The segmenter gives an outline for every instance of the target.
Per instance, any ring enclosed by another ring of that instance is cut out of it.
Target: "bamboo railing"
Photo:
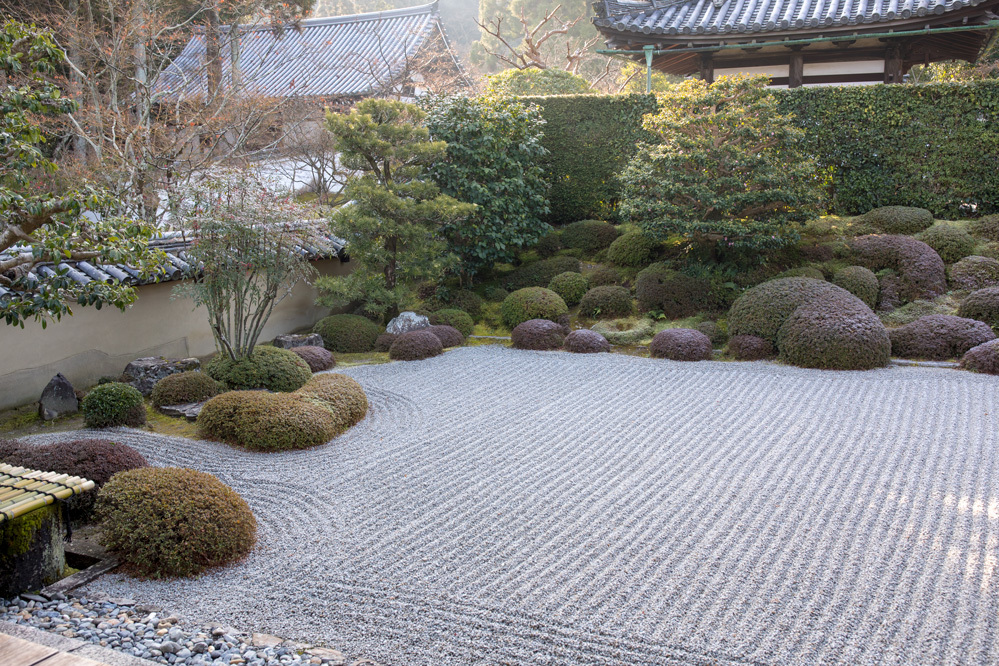
[[[94,481],[55,472],[32,470],[3,463],[0,463],[0,524],[58,500],[65,499],[92,489],[95,485]]]

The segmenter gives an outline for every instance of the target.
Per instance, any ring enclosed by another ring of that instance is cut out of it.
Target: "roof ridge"
[[[363,22],[422,15],[424,14],[439,18],[439,0],[434,0],[432,3],[380,11],[337,16],[305,18],[283,24],[285,28],[292,27],[302,28]],[[239,26],[243,32],[251,32],[261,30],[273,30],[275,26],[262,22]],[[231,29],[230,24],[219,28],[224,31]]]

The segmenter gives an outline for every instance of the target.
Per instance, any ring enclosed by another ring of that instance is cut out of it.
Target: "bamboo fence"
[[[66,499],[94,488],[94,481],[55,472],[32,470],[3,463],[0,463],[0,524],[59,500]]]

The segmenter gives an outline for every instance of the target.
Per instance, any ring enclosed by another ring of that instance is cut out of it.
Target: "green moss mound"
[[[322,319],[314,325],[313,332],[318,333],[323,339],[326,349],[335,353],[362,353],[372,351],[378,336],[385,330],[381,326],[359,315],[343,314],[330,316]]]
[[[579,303],[589,289],[589,282],[587,278],[580,273],[572,272],[566,272],[553,277],[547,288],[559,295],[568,306],[573,306]]]
[[[975,319],[986,323],[994,329],[999,330],[999,287],[990,287],[974,291],[961,302],[958,311],[958,316],[966,318]]]
[[[841,289],[842,294],[824,294],[800,306],[785,320],[778,333],[777,347],[782,361],[805,368],[840,370],[868,370],[887,366],[890,360],[891,344],[887,331],[875,314],[861,300]]]
[[[884,233],[910,235],[918,233],[932,226],[934,222],[932,213],[928,210],[922,208],[903,206],[887,206],[872,210],[859,218],[859,222],[867,224]]]
[[[210,474],[187,469],[165,467],[134,469],[117,474],[101,489],[97,502],[97,511],[102,527],[102,543],[134,572],[145,577],[195,576],[212,567],[237,561],[249,553],[255,543],[256,521],[248,505],[237,493]]]
[[[949,224],[937,224],[918,234],[916,238],[933,248],[946,264],[952,264],[973,253],[976,243],[970,234],[963,229]]]
[[[359,423],[367,414],[369,405],[366,395],[361,385],[353,378],[340,374],[333,373],[313,376],[295,395],[319,403],[329,411],[336,422],[337,428],[341,432]]]
[[[632,345],[652,337],[655,332],[653,322],[647,318],[634,319],[629,319],[597,321],[590,329],[606,338],[612,345]]]
[[[206,373],[198,371],[188,371],[169,375],[160,380],[154,385],[151,395],[152,404],[157,407],[169,405],[177,405],[204,401],[218,394],[220,389],[218,382]]]
[[[607,260],[619,266],[634,267],[645,265],[650,263],[655,253],[659,247],[659,243],[652,239],[642,232],[628,232],[617,238],[610,246],[607,251]]]
[[[508,328],[513,329],[522,322],[534,319],[547,319],[553,321],[557,321],[568,313],[568,307],[560,296],[547,288],[535,287],[529,287],[512,292],[504,301],[501,307],[501,315],[503,322]]]
[[[205,367],[205,372],[214,379],[222,383],[230,390],[238,391],[258,389],[263,389],[280,392],[291,392],[305,384],[312,375],[309,365],[297,355],[289,350],[265,346],[255,348],[251,356],[243,359],[235,360],[222,355],[215,356]]]
[[[695,325],[694,329],[706,334],[714,347],[719,347],[724,345],[728,340],[727,329],[713,321],[705,321]]]
[[[515,290],[528,287],[546,287],[556,275],[566,272],[580,272],[582,266],[577,258],[565,256],[558,256],[522,266],[508,275],[505,280],[505,284],[511,289]]]
[[[471,316],[467,313],[458,309],[444,309],[431,313],[428,317],[431,324],[435,325],[450,326],[458,330],[462,336],[467,337],[473,333],[474,327],[474,322]]]
[[[389,350],[389,355],[392,360],[413,361],[423,360],[442,354],[444,347],[439,337],[428,329],[422,329],[401,334],[393,343]]]
[[[999,286],[999,261],[993,258],[980,256],[967,256],[956,262],[950,267],[948,279],[952,289],[972,291],[995,286]]]
[[[879,282],[877,276],[869,269],[859,266],[849,266],[836,272],[833,279],[833,283],[847,290],[862,301],[872,309],[877,306],[879,291]]]
[[[343,431],[339,423],[330,411],[315,401],[293,393],[267,393],[259,391],[231,391],[212,398],[204,406],[196,421],[200,437],[252,450],[269,451],[309,448],[327,443]]]
[[[667,319],[678,319],[688,317],[708,308],[710,284],[706,279],[692,277],[671,269],[665,264],[657,263],[649,266],[641,271],[636,278],[635,289],[639,310],[643,312],[662,312]]]
[[[975,237],[990,241],[999,242],[999,214],[993,214],[971,221],[968,225],[968,231]]]
[[[840,294],[850,295],[846,290],[825,281],[798,277],[800,278],[784,278],[765,282],[747,291],[735,301],[729,313],[728,320],[729,334],[733,336],[742,335],[755,336],[769,341],[776,347],[778,332],[788,317],[800,306],[823,296],[834,296]]]
[[[606,222],[597,220],[582,220],[570,224],[563,228],[561,234],[562,244],[564,248],[581,250],[585,253],[592,253],[607,248],[618,236],[618,230],[612,225]]]
[[[138,427],[146,423],[145,403],[142,394],[132,386],[117,381],[97,386],[87,393],[80,406],[87,428],[105,428],[123,426]]]
[[[580,316],[596,319],[614,319],[631,315],[633,310],[633,300],[630,292],[627,288],[619,286],[602,286],[593,288],[587,291],[580,302],[579,312]]]

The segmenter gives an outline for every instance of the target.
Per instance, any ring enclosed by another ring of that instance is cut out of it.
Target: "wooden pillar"
[[[712,54],[708,53],[702,53],[700,57],[700,70],[701,78],[709,84],[714,82],[714,69],[712,59]]]
[[[796,88],[801,86],[803,82],[803,56],[800,49],[794,49],[790,55],[789,68],[789,88]]]
[[[889,42],[885,52],[884,83],[889,84],[898,84],[903,82],[903,52],[902,45],[896,42]]]

